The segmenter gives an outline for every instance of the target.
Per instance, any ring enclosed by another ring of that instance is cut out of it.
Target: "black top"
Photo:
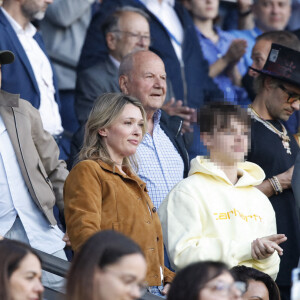
[[[248,160],[257,164],[263,169],[266,175],[266,179],[270,178],[284,172],[294,165],[297,154],[299,150],[299,146],[293,136],[289,133],[290,141],[290,146],[292,154],[288,154],[283,146],[281,138],[257,120],[253,119],[251,124],[251,149],[248,154]],[[281,259],[280,270],[277,279],[278,285],[290,285],[291,279],[291,272],[293,268],[297,267],[300,253],[300,229],[294,195],[292,189],[285,189],[282,194],[274,195],[269,198],[276,214],[277,232],[283,233],[287,236],[288,240],[280,245],[284,250]],[[282,132],[282,128],[279,121],[270,121],[270,123]]]

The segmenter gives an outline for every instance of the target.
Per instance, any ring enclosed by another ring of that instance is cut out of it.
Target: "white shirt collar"
[[[2,6],[1,8],[0,8],[10,24],[13,28],[16,33],[18,34],[23,33],[32,37],[35,35],[37,31],[35,27],[29,22],[25,29],[23,29],[19,23],[13,18],[10,15]]]
[[[120,61],[119,61],[116,59],[111,55],[109,55],[109,57],[114,65],[115,65],[118,70],[120,66]]]

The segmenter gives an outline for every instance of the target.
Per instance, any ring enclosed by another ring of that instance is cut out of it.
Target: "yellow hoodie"
[[[210,161],[201,157],[197,157],[191,161],[191,168],[188,177],[177,184],[162,203],[159,209],[159,214],[163,231],[164,242],[173,268],[177,270],[191,263],[206,260],[223,261],[231,267],[242,264],[263,271],[275,279],[279,270],[280,259],[276,251],[269,258],[261,260],[254,260],[251,255],[251,242],[257,238],[277,233],[275,215],[274,211],[267,197],[254,186],[260,184],[265,178],[264,172],[258,165],[248,162],[238,163],[238,174],[241,176],[235,185],[232,184],[223,171]]]

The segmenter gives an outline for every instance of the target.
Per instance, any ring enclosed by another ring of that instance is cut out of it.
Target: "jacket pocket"
[[[47,183],[53,192],[53,186],[50,179],[49,178],[42,163],[40,159],[38,161],[38,167],[44,179]]]

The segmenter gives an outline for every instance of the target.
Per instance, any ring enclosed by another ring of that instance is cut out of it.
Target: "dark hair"
[[[280,293],[278,287],[274,281],[269,275],[262,272],[253,268],[248,267],[244,266],[234,266],[230,271],[236,281],[242,281],[246,283],[248,289],[249,281],[250,280],[259,281],[263,283],[264,283],[268,290],[269,294],[269,299],[272,300],[280,300]]]
[[[130,6],[122,6],[124,7],[119,7],[111,14],[105,19],[103,25],[102,24],[102,29],[105,35],[109,32],[113,32],[114,31],[119,30],[119,25],[118,23],[120,18],[124,13],[131,12],[136,13],[140,15],[145,18],[149,23],[149,18],[148,14],[144,11],[138,8]]]
[[[294,33],[286,31],[271,31],[263,33],[256,38],[256,42],[260,41],[261,40],[267,40],[277,44],[282,45],[288,47],[297,51],[300,51],[300,42],[298,38]]]
[[[222,273],[226,272],[230,273],[228,267],[222,262],[205,261],[192,264],[180,270],[176,275],[172,283],[170,290],[168,294],[167,300],[199,300],[199,292],[205,287],[206,283],[222,274]]]
[[[229,129],[231,124],[232,118],[235,118],[239,121],[244,124],[248,127],[250,124],[251,119],[247,111],[239,106],[230,103],[222,102],[215,102],[208,104],[199,109],[198,114],[198,124],[200,127],[200,132],[203,133],[203,132],[208,133],[213,133],[215,127],[219,131]]]
[[[28,254],[32,254],[36,256],[41,263],[40,258],[30,246],[25,244],[17,241],[6,239],[0,241],[0,299],[3,300],[10,299],[9,280],[14,271],[17,270],[21,262]]]
[[[95,272],[98,268],[102,269],[109,265],[116,263],[124,256],[132,254],[140,254],[144,256],[141,249],[134,241],[120,233],[113,231],[105,230],[97,233],[90,238],[88,240],[76,254],[72,262],[72,264],[67,277],[66,300],[95,300],[95,291],[94,280],[93,280]]]

